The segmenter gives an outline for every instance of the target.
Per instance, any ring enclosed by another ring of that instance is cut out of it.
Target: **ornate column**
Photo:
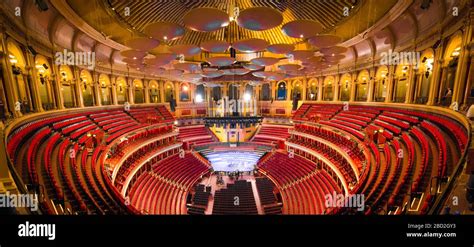
[[[37,69],[36,69],[33,55],[29,52],[26,52],[27,63],[30,65],[25,69],[27,69],[29,78],[28,77],[29,84],[30,82],[30,87],[32,91],[33,104],[36,111],[37,112],[43,112],[44,110],[42,106],[41,99],[39,91],[38,81],[39,81],[37,76],[38,74]]]
[[[100,88],[99,75],[98,73],[94,71],[92,74],[93,80],[93,91],[95,100],[94,105],[97,106],[102,106],[100,92]]]
[[[145,103],[149,104],[150,102],[150,98],[149,89],[150,91],[149,84],[149,80],[144,79],[143,85],[144,89],[145,93],[144,91]]]
[[[164,83],[166,82],[162,81],[160,81],[158,82],[159,86],[159,90],[160,94],[159,92],[160,96],[159,94],[160,97],[159,102],[164,103],[165,103],[165,96]]]
[[[464,92],[466,84],[465,81],[467,77],[468,70],[469,54],[470,56],[469,46],[472,41],[472,33],[474,26],[474,10],[471,10],[470,15],[466,18],[465,29],[463,35],[460,54],[458,62],[458,67],[456,72],[453,93],[452,102],[456,102],[460,105],[464,103],[462,101],[464,97]]]
[[[430,85],[428,97],[427,105],[434,105],[438,94],[437,90],[438,90],[441,77],[442,67],[444,62],[443,57],[444,44],[443,43],[433,52],[435,53],[434,58],[433,70],[432,79]]]
[[[374,98],[375,82],[375,75],[376,71],[375,68],[371,68],[369,72],[368,92],[367,98],[367,102],[373,102]]]
[[[174,82],[174,99],[176,100],[176,104],[181,103],[179,95],[180,88],[179,87],[179,82]]]
[[[415,83],[416,75],[417,71],[415,69],[413,65],[410,65],[408,69],[407,87],[407,88],[405,99],[405,103],[407,104],[411,104],[412,102],[413,104],[412,99]]]
[[[467,105],[469,97],[471,94],[471,89],[473,84],[474,78],[474,51],[473,46],[471,46],[470,61],[470,68],[468,72],[466,88],[465,89],[463,102],[463,106],[469,106]]]
[[[73,71],[75,79],[75,90],[76,98],[78,101],[78,107],[82,108],[84,107],[84,103],[82,91],[81,84],[80,73],[79,69],[75,66],[74,65]]]
[[[333,101],[338,101],[339,99],[340,84],[339,86],[341,76],[338,74],[334,76],[335,79],[334,84]]]
[[[61,79],[59,71],[59,66],[53,63],[52,68],[52,73],[51,75],[52,79],[51,83],[56,100],[56,105],[57,109],[64,109],[64,102],[62,93],[60,89],[61,87]]]
[[[271,96],[270,98],[274,100],[278,99],[277,98],[276,86],[276,82],[275,81],[271,81],[273,82],[270,82],[271,88]]]
[[[19,101],[19,97],[15,89],[11,63],[10,62],[7,46],[6,38],[6,34],[4,29],[2,26],[1,35],[2,35],[1,42],[3,52],[2,61],[2,70],[5,74],[4,78],[5,82],[6,95],[10,96],[6,98],[9,101],[4,103],[8,106],[8,111],[5,113],[7,117],[12,115],[15,117],[21,117],[23,113],[15,110],[15,103]]]
[[[112,96],[112,104],[114,105],[118,105],[117,89],[116,84],[116,76],[111,75],[111,80]]]
[[[357,73],[355,72],[351,74],[351,78],[350,93],[350,97],[349,102],[353,102],[355,101],[356,91],[356,84],[359,82],[356,82],[357,77]]]
[[[128,100],[129,104],[134,104],[134,88],[133,79],[129,77],[127,77],[126,80],[126,82],[128,90]]]
[[[323,99],[323,87],[324,77],[321,77],[317,79],[318,81],[318,90],[317,101],[322,101]]]
[[[394,65],[390,65],[388,68],[388,72],[387,85],[386,97],[385,98],[385,103],[391,103],[393,98],[393,89],[394,79],[395,67]]]

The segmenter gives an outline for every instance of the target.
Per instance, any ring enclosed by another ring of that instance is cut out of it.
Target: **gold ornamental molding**
[[[114,41],[110,39],[105,39],[101,33],[96,30],[88,24],[79,16],[75,12],[64,0],[50,0],[50,2],[61,15],[67,20],[76,28],[80,30],[98,42],[117,50],[121,50],[128,49],[127,47]]]

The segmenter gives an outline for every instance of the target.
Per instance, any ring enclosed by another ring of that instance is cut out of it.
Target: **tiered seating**
[[[152,171],[142,174],[134,184],[130,192],[131,204],[138,210],[150,214],[184,214],[187,192],[198,180],[201,176],[208,172],[209,168],[208,165],[203,163],[193,155],[188,153],[182,158],[178,155],[172,156],[154,165]]]
[[[254,196],[253,193],[251,183],[244,180],[239,180],[232,184],[228,184],[226,189],[222,189],[216,192],[214,197],[213,214],[216,215],[254,215],[258,214]]]
[[[252,142],[262,143],[267,144],[271,144],[271,145],[275,144],[279,141],[283,141],[286,140],[290,135],[288,130],[292,129],[287,126],[277,125],[263,124],[258,131],[254,136],[252,139]]]
[[[265,215],[266,214],[282,214],[281,205],[277,204],[276,205],[277,201],[274,192],[274,186],[272,182],[268,179],[267,178],[257,177],[256,179],[256,183],[258,194],[259,194],[260,202],[264,210]]]
[[[198,145],[207,144],[213,142],[213,140],[212,136],[204,125],[198,125],[196,126],[184,127],[180,127],[179,130],[179,139],[180,139],[184,142],[188,142],[189,144]]]
[[[326,209],[324,203],[325,202],[324,195],[335,192],[339,193],[341,192],[337,185],[333,182],[331,178],[325,175],[323,170],[318,170],[316,164],[308,160],[297,155],[291,158],[286,154],[276,152],[274,155],[258,165],[258,169],[273,180],[279,188],[283,198],[283,213],[292,214],[320,214],[324,213]]]

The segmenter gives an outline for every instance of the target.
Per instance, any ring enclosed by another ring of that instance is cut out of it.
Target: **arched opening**
[[[205,88],[203,84],[201,84],[196,86],[195,98],[195,102],[198,103],[205,102],[206,100],[206,92]]]
[[[54,109],[55,105],[55,98],[51,80],[51,69],[50,65],[48,61],[44,56],[40,55],[36,55],[35,60],[35,66],[37,73],[37,81],[39,92],[40,99],[42,106],[43,110],[49,110]]]
[[[244,99],[253,99],[254,97],[254,87],[252,85],[248,84],[246,84],[244,94]]]
[[[154,80],[150,80],[149,83],[149,91],[150,103],[159,103],[160,101],[159,86],[158,82]]]
[[[17,93],[18,97],[18,100],[21,104],[21,113],[28,113],[32,111],[33,101],[30,85],[28,82],[28,77],[25,69],[26,67],[26,62],[21,48],[13,41],[9,40],[7,43],[8,55],[10,60],[14,83],[14,89]],[[12,96],[6,95],[6,97],[14,97]]]
[[[341,77],[340,81],[339,96],[339,100],[342,101],[348,101],[350,100],[351,86],[351,75],[349,74],[345,74]]]
[[[173,94],[174,92],[174,86],[172,82],[167,81],[165,84],[165,101],[167,102],[169,102],[172,101],[170,100],[175,98]]]
[[[230,100],[238,100],[240,98],[239,91],[239,85],[235,83],[230,83],[228,87],[228,96]]]
[[[179,89],[180,95],[180,101],[182,102],[186,102],[190,101],[190,93],[191,89],[189,84],[187,83],[181,83],[180,86],[180,91]]]
[[[123,104],[126,102],[128,102],[128,87],[125,78],[121,77],[119,77],[116,79],[116,83],[117,99],[118,104]]]
[[[277,85],[277,92],[276,99],[279,100],[286,100],[287,96],[287,87],[286,82],[282,81],[280,81]]]
[[[438,88],[438,104],[445,106],[449,106],[451,102],[454,88],[455,77],[458,66],[458,61],[461,50],[462,36],[459,32],[452,37],[449,41],[444,54],[444,62],[442,67],[441,76],[441,82]]]
[[[70,67],[66,65],[61,65],[59,68],[59,72],[61,83],[60,82],[61,87],[60,89],[63,96],[63,102],[65,107],[68,108],[72,108],[76,106],[76,102],[77,102],[75,95],[75,85],[72,71]]]
[[[108,75],[104,74],[100,74],[99,79],[100,90],[101,104],[104,105],[111,105],[112,103],[112,89]]]
[[[302,100],[303,86],[302,82],[298,80],[294,80],[292,86],[292,94],[291,92],[292,99],[296,98],[298,100]]]
[[[318,97],[318,83],[317,79],[313,78],[308,81],[307,95],[306,100],[312,101],[316,101]]]
[[[432,79],[434,60],[434,53],[432,49],[426,49],[421,56],[421,62],[419,65],[419,73],[417,73],[414,81],[415,83],[413,98],[413,102],[417,104],[423,104],[427,103],[428,99],[429,90]]]
[[[323,100],[326,101],[332,101],[333,99],[333,95],[334,77],[332,76],[327,76],[324,81],[323,84]]]
[[[133,80],[134,92],[134,103],[137,104],[143,103],[145,102],[144,91],[143,82],[139,79],[135,79]]]
[[[387,96],[387,92],[388,70],[387,66],[380,66],[377,70],[375,78],[374,89],[374,99],[372,99],[376,102],[384,102]]]
[[[406,93],[408,86],[408,65],[398,65],[396,68],[395,72],[395,76],[393,86],[393,96],[392,101],[397,103],[401,103],[405,102],[406,97]]]
[[[368,90],[369,72],[366,70],[364,70],[360,72],[357,78],[356,87],[355,101],[367,101]]]
[[[82,92],[84,106],[93,106],[95,101],[94,97],[93,84],[93,79],[89,71],[83,69],[80,73],[81,88]]]
[[[216,86],[212,88],[212,97],[214,101],[217,101],[221,99],[222,95],[221,91],[221,87],[220,86]]]
[[[265,101],[269,101],[271,97],[271,91],[270,84],[268,83],[266,83],[262,85],[261,96],[260,95],[260,100]]]

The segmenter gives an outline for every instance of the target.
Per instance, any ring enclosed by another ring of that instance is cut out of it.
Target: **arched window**
[[[19,100],[22,104],[21,112],[25,113],[29,113],[32,109],[33,103],[32,93],[31,95],[30,87],[28,87],[27,78],[23,73],[25,72],[26,61],[25,61],[22,50],[15,42],[9,40],[7,44],[8,54],[12,68],[13,77],[15,84],[15,88],[13,89],[17,92],[18,98],[18,102]]]
[[[206,92],[205,88],[203,84],[201,84],[196,86],[195,101],[197,103],[205,102],[206,100]]]
[[[111,105],[112,103],[112,89],[110,83],[110,81],[108,75],[104,74],[101,74],[99,77],[100,92],[101,104],[104,105]]]
[[[160,99],[159,90],[159,86],[157,81],[153,80],[152,79],[149,83],[149,92],[150,102],[153,103],[159,103]]]
[[[35,66],[37,73],[37,79],[38,79],[37,83],[39,90],[39,94],[41,103],[44,110],[49,110],[54,108],[56,104],[55,105],[55,100],[54,91],[52,87],[51,79],[51,67],[48,61],[44,56],[40,55],[36,55],[35,60]]]
[[[248,84],[245,87],[245,89],[244,98],[250,96],[249,98],[252,99],[254,96],[254,87],[252,85]],[[247,95],[249,96],[246,96]]]
[[[228,96],[230,100],[235,99],[233,100],[238,100],[239,98],[239,85],[237,84],[231,83],[230,85],[229,83],[228,90],[228,95],[230,96]]]
[[[326,101],[332,101],[333,99],[333,91],[334,81],[334,77],[330,76],[329,76],[325,78],[323,85],[323,100]]]
[[[444,53],[444,60],[441,73],[442,77],[438,89],[438,103],[444,106],[448,106],[451,104],[454,87],[455,78],[456,72],[458,68],[458,61],[461,50],[462,38],[462,33],[458,32],[450,38],[448,44]],[[460,104],[461,102],[457,102]]]
[[[266,83],[262,85],[261,97],[260,100],[264,101],[268,101],[270,100],[271,92],[270,86],[269,83]]]
[[[126,81],[123,77],[118,77],[116,81],[117,93],[117,100],[119,104],[123,104],[126,102],[128,102],[128,89]]]
[[[360,72],[357,79],[356,88],[356,101],[367,101],[368,91],[368,83],[370,79],[369,76],[369,72],[366,70],[364,70]]]
[[[80,87],[82,91],[82,94],[84,106],[92,106],[94,105],[93,86],[93,79],[89,71],[85,70],[82,70],[80,74],[80,83],[81,83]]]
[[[387,90],[388,74],[388,70],[387,66],[382,66],[377,69],[375,81],[374,96],[374,101],[377,102],[384,102],[387,96]]]
[[[317,80],[313,78],[308,81],[308,87],[306,100],[312,101],[316,101],[317,100],[318,90],[318,82]]]
[[[222,96],[221,93],[221,87],[217,86],[216,86],[212,88],[212,97],[214,101],[220,100]]]
[[[277,84],[277,92],[276,99],[279,100],[286,100],[287,96],[287,87],[285,82],[283,81],[282,81]]]
[[[175,99],[176,100],[173,94],[174,94],[174,87],[173,83],[172,83],[168,81],[168,82],[165,83],[165,101],[170,103],[171,99]]]
[[[134,103],[137,104],[143,103],[145,102],[144,93],[144,87],[142,81],[138,79],[134,79],[136,80],[133,80],[134,92]]]
[[[190,101],[190,87],[188,83],[182,83],[180,86],[180,101],[185,102]]]
[[[292,92],[291,96],[293,100],[294,97],[296,97],[297,100],[302,100],[302,92],[303,87],[302,83],[298,80],[297,80],[293,82]]]
[[[70,67],[65,65],[61,65],[59,68],[60,77],[61,83],[60,82],[61,88],[61,92],[63,96],[63,102],[65,107],[67,108],[71,108],[75,107],[76,103],[75,94],[75,90],[74,88],[75,86],[73,78],[73,75]]]
[[[351,75],[349,74],[345,74],[341,77],[340,81],[339,96],[339,100],[342,101],[348,101],[350,100],[351,86]]]
[[[401,103],[405,102],[406,94],[408,86],[408,65],[398,65],[396,68],[393,89],[393,97],[392,101],[394,102]]]

